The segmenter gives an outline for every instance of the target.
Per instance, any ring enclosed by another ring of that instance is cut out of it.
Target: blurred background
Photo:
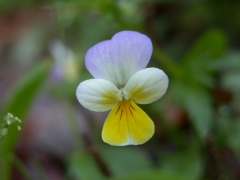
[[[100,180],[104,179],[119,180],[240,180],[240,30],[240,0],[234,0],[115,0],[24,0],[20,1],[12,0],[0,0],[0,180]],[[156,127],[156,131],[152,139],[140,146],[112,147],[102,142],[101,135],[102,125],[108,113],[98,113],[92,112],[82,107],[77,100],[75,93],[77,85],[82,81],[92,77],[84,65],[84,57],[87,50],[97,42],[111,38],[115,33],[122,30],[134,30],[145,34],[150,37],[154,45],[153,55],[148,66],[161,68],[169,76],[170,82],[168,90],[165,96],[157,102],[140,106],[153,120]]]

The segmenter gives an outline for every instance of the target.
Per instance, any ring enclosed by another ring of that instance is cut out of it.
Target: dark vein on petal
[[[116,115],[117,114],[120,108],[120,105],[118,109],[115,114]]]
[[[123,111],[123,109],[122,109],[120,117],[120,121],[121,120]]]
[[[133,118],[133,115],[130,107],[129,109],[132,116]]]
[[[132,105],[131,103],[130,105],[132,108],[133,109],[136,111]]]
[[[136,121],[134,117],[131,109],[129,108],[131,114],[135,123],[136,123]],[[132,107],[135,112],[136,112],[134,108]]]

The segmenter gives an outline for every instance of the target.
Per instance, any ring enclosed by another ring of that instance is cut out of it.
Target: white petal
[[[90,110],[99,112],[104,111],[106,111],[112,109],[116,103],[120,100],[122,100],[122,96],[121,93],[115,85],[108,81],[103,79],[89,79],[91,80],[82,81],[84,82],[80,83],[77,89],[76,94],[78,101],[86,108]]]
[[[141,70],[134,74],[128,82],[126,86],[125,86],[123,90],[125,99],[132,99],[137,103],[142,104],[146,104],[151,103],[157,100],[162,97],[165,93],[167,89],[169,80],[168,79],[167,75],[161,70],[156,68],[148,68]]]

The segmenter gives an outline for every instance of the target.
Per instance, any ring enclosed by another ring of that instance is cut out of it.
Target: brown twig
[[[84,144],[89,152],[93,157],[96,163],[103,174],[104,175],[107,177],[110,177],[112,174],[103,158],[102,157],[97,148],[92,142],[90,138],[86,135],[82,135],[83,140]]]
[[[219,163],[219,153],[217,149],[213,145],[213,138],[210,134],[207,138],[206,147],[207,158],[207,162],[206,177],[211,178],[213,180],[218,180],[220,176]]]

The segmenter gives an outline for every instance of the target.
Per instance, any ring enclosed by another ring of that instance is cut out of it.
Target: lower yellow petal
[[[130,145],[136,145],[145,143],[147,141],[153,136],[154,132],[154,125],[152,121],[146,113],[131,100],[124,100],[117,103],[108,116],[104,124],[102,133],[102,137],[103,141],[111,145],[119,146]]]

